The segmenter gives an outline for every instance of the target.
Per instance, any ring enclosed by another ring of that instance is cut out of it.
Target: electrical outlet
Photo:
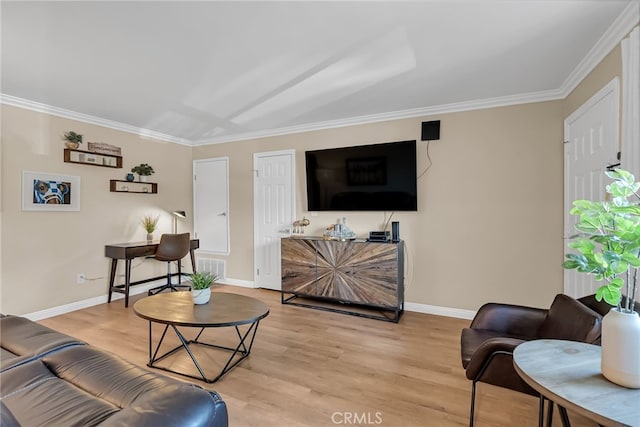
[[[77,276],[77,284],[84,284],[85,282],[85,274],[83,273],[78,273]]]

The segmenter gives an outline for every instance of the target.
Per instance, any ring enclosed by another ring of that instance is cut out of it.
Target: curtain
[[[640,27],[636,27],[621,43],[622,57],[622,121],[621,162],[621,167],[633,173],[636,178],[636,181],[640,180]]]

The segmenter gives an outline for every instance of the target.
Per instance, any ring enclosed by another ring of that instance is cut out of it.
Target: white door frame
[[[295,220],[296,208],[296,174],[295,149],[288,149],[266,152],[254,153],[253,160],[253,167],[254,189],[253,193],[254,213],[254,261],[253,265],[254,281],[254,288],[257,288],[258,282],[256,260],[258,259],[259,235],[258,231],[259,227],[258,217],[260,219],[258,201],[258,196],[255,183],[257,176],[259,159],[266,157],[271,157],[275,156],[286,155],[291,157],[291,215],[292,221]]]

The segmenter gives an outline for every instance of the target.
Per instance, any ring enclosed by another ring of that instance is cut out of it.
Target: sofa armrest
[[[475,329],[486,329],[506,335],[531,339],[536,338],[539,329],[546,317],[548,310],[530,307],[516,305],[493,303],[487,303],[479,309],[471,323],[470,328]]]
[[[228,417],[226,405],[216,392],[208,392],[191,384],[179,384],[169,386],[145,395],[109,418],[99,425],[106,427],[122,426],[151,427],[161,426],[166,427],[181,427],[187,425],[194,427],[228,427]]]

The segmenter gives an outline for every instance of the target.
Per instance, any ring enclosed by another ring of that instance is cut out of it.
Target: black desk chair
[[[181,285],[181,261],[190,251],[190,233],[183,233],[181,234],[163,234],[156,251],[155,258],[157,261],[167,262],[167,284],[148,290],[149,296],[159,293],[166,289],[177,292],[178,288],[185,288],[190,289],[189,285]],[[178,267],[178,284],[172,284],[171,275],[171,262],[177,261]]]

